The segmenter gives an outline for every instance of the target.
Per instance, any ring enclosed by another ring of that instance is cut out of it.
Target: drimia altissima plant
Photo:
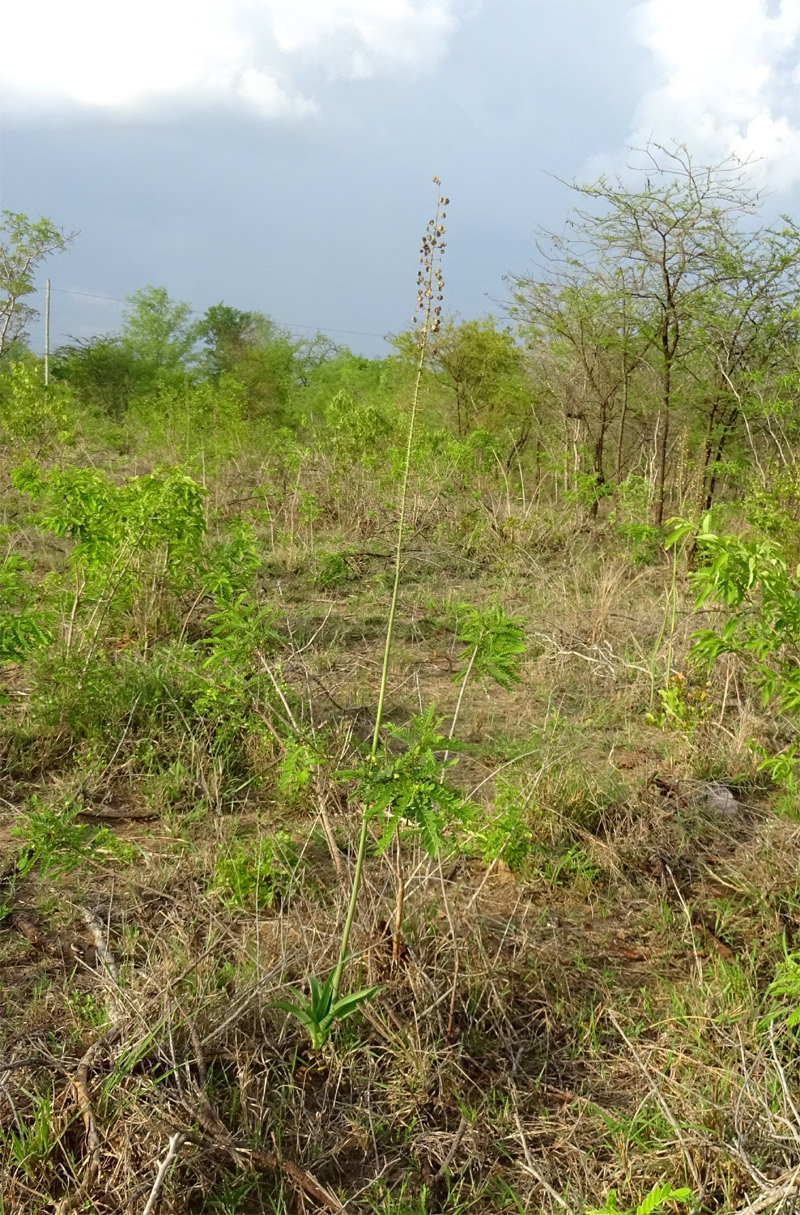
[[[415,425],[419,403],[420,388],[431,336],[439,329],[444,285],[441,262],[444,246],[446,207],[450,201],[441,192],[441,180],[433,177],[437,192],[436,206],[421,241],[417,279],[417,300],[414,321],[418,326],[418,355],[409,416],[405,457],[400,492],[392,590],[387,625],[377,710],[368,761],[358,773],[356,796],[361,795],[362,815],[351,893],[335,968],[323,984],[314,975],[309,979],[310,999],[306,1000],[296,991],[296,1003],[278,1002],[276,1006],[294,1015],[308,1031],[314,1048],[323,1047],[336,1021],[354,1013],[359,1005],[375,996],[381,988],[371,987],[340,997],[340,991],[360,889],[370,824],[377,814],[389,809],[386,798],[374,799],[374,773],[378,765],[382,725],[402,566],[408,487],[412,464]],[[441,790],[440,802],[452,803],[452,794],[426,770],[425,776],[427,792],[421,812],[429,821],[431,802],[436,802],[437,785]],[[397,794],[406,803],[404,813],[407,817],[414,801],[407,786],[416,778],[413,771],[406,774],[406,781],[397,780]],[[398,815],[389,819],[398,822]]]

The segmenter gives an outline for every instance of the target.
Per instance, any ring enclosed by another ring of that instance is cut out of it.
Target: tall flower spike
[[[440,326],[441,307],[440,302],[443,298],[444,279],[441,268],[441,253],[445,243],[442,239],[445,233],[444,219],[446,214],[443,209],[450,201],[442,194],[438,194],[436,213],[428,222],[421,240],[419,263],[421,267],[417,275],[417,296],[414,323],[421,321],[419,329],[420,357],[424,363],[428,335],[437,332]],[[434,176],[434,183],[441,188],[441,180]]]
[[[393,586],[385,642],[378,702],[375,718],[370,756],[371,762],[376,763],[385,701],[402,562],[404,532],[416,417],[419,405],[421,384],[430,334],[436,333],[440,325],[439,310],[433,302],[435,284],[437,291],[436,299],[440,299],[444,281],[440,266],[441,251],[436,247],[436,230],[440,223],[441,196],[438,197],[435,215],[422,239],[420,248],[422,269],[418,274],[417,306],[413,320],[420,319],[416,374],[412,396],[398,514]],[[363,812],[347,914],[342,934],[336,966],[328,981],[331,1005],[336,1003],[347,957],[350,934],[356,909],[371,818],[368,805]],[[434,177],[434,183],[440,188],[440,178]],[[428,235],[429,230],[435,234],[431,240]]]

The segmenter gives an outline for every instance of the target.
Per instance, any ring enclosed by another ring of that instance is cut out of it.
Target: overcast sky
[[[51,261],[54,342],[119,329],[123,297],[145,284],[159,284],[200,311],[220,300],[239,308],[261,310],[285,325],[328,329],[335,339],[371,354],[384,350],[381,335],[408,326],[414,306],[417,246],[435,196],[430,177],[437,172],[449,197],[446,306],[466,317],[497,309],[504,294],[503,273],[523,270],[533,259],[535,226],[561,228],[572,199],[553,176],[584,179],[623,168],[626,145],[684,140],[699,160],[717,160],[731,152],[761,157],[759,171],[779,207],[800,220],[800,0],[136,0],[42,0],[5,11],[0,56],[0,208],[48,218],[79,234],[69,252]],[[32,346],[41,349],[41,326],[32,331]]]

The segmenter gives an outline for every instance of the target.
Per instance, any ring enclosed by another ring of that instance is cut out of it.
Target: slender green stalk
[[[678,553],[677,548],[673,552],[673,557],[669,597],[670,609],[670,628],[667,658],[667,684],[671,678],[677,611],[677,573]]]
[[[460,688],[456,706],[448,734],[448,738],[452,740],[454,736],[463,699],[466,688],[474,663],[479,651],[479,644],[476,644],[473,650],[463,677]],[[445,752],[439,780],[444,780],[446,765],[450,754],[449,750]]]
[[[656,641],[653,647],[651,659],[649,664],[651,682],[650,705],[651,710],[655,700],[656,666],[659,651],[669,626],[669,635],[667,655],[667,667],[664,687],[668,686],[672,671],[672,665],[677,609],[677,569],[678,549],[675,545],[672,554],[671,582],[666,599],[664,615]]]
[[[438,328],[441,309],[433,300],[441,300],[443,281],[439,264],[444,230],[441,220],[444,216],[442,208],[448,201],[438,194],[434,218],[430,221],[421,245],[421,261],[423,268],[418,275],[417,311],[421,314],[417,367],[412,395],[404,468],[401,486],[392,593],[385,642],[378,702],[370,755],[373,762],[377,755],[387,686],[402,565],[404,529],[413,450],[413,442],[422,378],[430,337]],[[337,962],[332,981],[332,1001],[337,999],[349,944],[349,939],[356,910],[367,844],[370,806],[364,805],[352,889]],[[437,176],[433,178],[438,189],[442,186]]]

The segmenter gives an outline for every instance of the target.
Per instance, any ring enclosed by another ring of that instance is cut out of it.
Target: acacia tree
[[[509,327],[500,325],[495,317],[490,315],[465,322],[454,318],[442,320],[427,354],[426,369],[447,392],[447,419],[452,421],[459,437],[467,436],[476,430],[486,430],[509,437],[512,441],[510,460],[525,446],[534,420],[531,383],[526,364],[525,350]],[[418,336],[413,329],[392,336],[391,342],[406,367],[414,366],[417,358]]]
[[[75,235],[66,233],[44,217],[33,222],[23,214],[5,210],[0,213],[0,357],[8,351],[13,344],[26,338],[26,327],[37,314],[24,298],[34,292],[33,277],[40,263],[55,253],[64,251]]]
[[[112,334],[74,340],[58,349],[54,360],[53,373],[55,379],[69,384],[83,404],[118,420],[123,417],[133,396],[142,384],[147,384],[149,372],[117,336]]]
[[[458,434],[463,437],[477,427],[493,429],[509,424],[515,429],[527,420],[530,396],[524,369],[524,351],[507,328],[499,328],[494,317],[489,316],[459,323],[452,319],[443,323],[436,336],[436,341],[431,351],[429,367],[439,373],[452,392]]]
[[[126,298],[126,306],[123,312],[122,346],[143,366],[150,369],[154,375],[168,376],[185,372],[187,361],[198,339],[198,325],[192,321],[192,309],[190,303],[172,300],[165,288],[151,285],[138,290]]]
[[[598,492],[607,482],[607,449],[609,436],[616,422],[617,433],[615,475],[618,480],[622,469],[624,444],[631,398],[631,383],[650,346],[651,339],[634,324],[631,305],[632,280],[620,269],[606,282],[598,275],[596,281],[586,283],[584,268],[565,263],[552,279],[518,283],[512,312],[521,320],[522,331],[538,362],[546,346],[548,355],[546,362],[553,370],[553,392],[559,398],[564,417],[578,423],[584,435]],[[598,497],[594,499],[591,514],[597,513]]]
[[[740,350],[756,335],[759,309],[741,303],[762,297],[775,268],[768,260],[753,261],[753,248],[763,250],[767,232],[747,233],[742,224],[758,207],[758,196],[747,178],[746,167],[733,158],[711,166],[696,167],[684,145],[665,148],[654,143],[643,150],[637,180],[602,177],[590,185],[571,184],[573,189],[596,209],[575,208],[565,235],[542,234],[548,263],[544,274],[516,279],[516,314],[541,334],[543,326],[569,340],[587,367],[587,360],[580,346],[588,303],[596,293],[608,299],[609,284],[618,281],[624,285],[625,323],[612,326],[618,350],[624,353],[628,369],[636,368],[647,392],[647,377],[652,378],[653,506],[655,523],[662,524],[665,511],[669,449],[676,411],[698,398],[698,359],[711,324]],[[573,292],[573,313],[565,335],[563,303],[568,292]],[[606,397],[595,386],[594,398],[602,414]],[[711,437],[708,464],[713,464],[715,447]],[[740,289],[748,277],[752,288],[749,294]],[[728,414],[727,428],[736,423]]]
[[[209,307],[198,324],[197,334],[206,347],[200,361],[210,378],[218,379],[221,372],[233,370],[246,344],[253,340],[255,313],[242,311],[221,302]]]
[[[796,305],[800,291],[800,228],[786,218],[780,230],[765,229],[741,236],[724,282],[708,292],[697,326],[697,370],[701,425],[703,430],[699,508],[708,510],[712,504],[723,457],[732,438],[744,427],[751,454],[760,469],[760,459],[756,443],[760,430],[769,429],[769,409],[775,403],[777,386],[786,382],[786,372],[795,365],[800,335],[800,316]],[[766,381],[773,381],[766,412],[762,390]]]
[[[230,358],[227,370],[244,388],[247,405],[247,415],[251,418],[263,417],[282,424],[290,422],[290,399],[298,385],[305,369],[297,355],[302,344],[270,318],[258,312],[250,313],[249,326],[241,341],[234,348],[229,348]]]

